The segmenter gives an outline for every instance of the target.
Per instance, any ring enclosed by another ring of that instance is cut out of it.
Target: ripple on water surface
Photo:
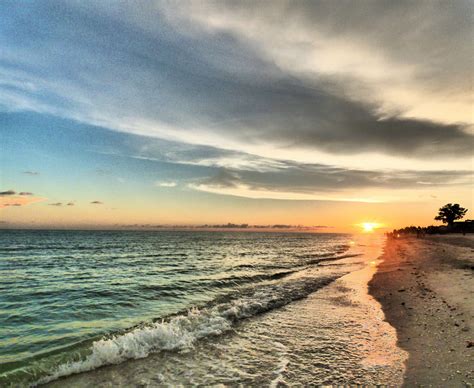
[[[81,371],[89,372],[67,378],[70,385],[96,385],[106,381],[115,384],[136,384],[139,377],[151,384],[206,384],[233,383],[325,382],[331,375],[335,382],[357,381],[359,374],[371,370],[388,371],[389,367],[359,361],[367,351],[358,346],[367,340],[357,317],[360,307],[340,302],[347,296],[341,295],[336,313],[332,311],[342,291],[327,285],[346,273],[361,267],[356,245],[349,249],[351,236],[340,234],[321,235],[268,233],[145,232],[12,231],[0,234],[0,269],[4,275],[0,281],[0,355],[4,361],[0,367],[0,382],[14,385],[37,381],[47,381]],[[121,365],[95,368],[116,363]],[[361,365],[359,370],[349,365]]]

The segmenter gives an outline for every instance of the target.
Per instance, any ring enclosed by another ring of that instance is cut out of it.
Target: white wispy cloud
[[[226,195],[254,199],[262,199],[310,201],[336,201],[353,202],[374,203],[383,202],[383,200],[367,197],[366,198],[354,195],[352,196],[348,193],[343,194],[337,193],[323,194],[325,193],[302,193],[287,191],[274,191],[263,189],[255,189],[245,184],[241,184],[231,187],[217,187],[212,185],[202,184],[191,184],[187,185],[192,189],[205,192],[222,195]]]
[[[163,187],[170,188],[175,187],[177,186],[177,182],[173,181],[156,181],[154,184],[155,187]]]

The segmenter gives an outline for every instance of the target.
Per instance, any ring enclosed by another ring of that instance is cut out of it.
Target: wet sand
[[[474,236],[450,235],[446,236],[430,236],[423,239],[417,239],[413,237],[388,240],[377,272],[369,283],[369,291],[381,304],[387,320],[397,331],[399,347],[408,352],[404,382],[405,386],[461,387],[474,385],[474,296]]]

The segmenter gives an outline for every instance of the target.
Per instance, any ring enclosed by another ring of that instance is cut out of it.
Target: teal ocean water
[[[257,322],[262,315],[283,312],[285,308],[329,285],[338,278],[365,265],[362,259],[364,247],[351,235],[337,234],[166,231],[0,231],[0,386],[24,386],[54,382],[58,379],[77,374],[76,386],[102,385],[113,367],[118,365],[124,374],[128,369],[130,381],[121,382],[125,385],[131,384],[137,373],[129,370],[139,360],[154,360],[147,385],[178,384],[257,383],[245,370],[236,376],[224,367],[209,376],[209,360],[221,359],[214,348],[205,350],[199,348],[233,343],[229,335],[237,333],[245,322]],[[194,376],[208,376],[204,381],[189,380],[186,376],[190,369],[182,363],[188,357],[201,357],[207,353],[207,360],[196,361]],[[273,342],[272,329],[267,327],[269,354],[281,351]],[[264,376],[269,367],[262,364],[262,370],[254,376]],[[251,363],[236,355],[236,363]],[[329,351],[328,357],[337,363],[337,356]],[[278,359],[269,368],[276,367],[283,361]],[[274,377],[268,376],[264,380],[270,384]]]

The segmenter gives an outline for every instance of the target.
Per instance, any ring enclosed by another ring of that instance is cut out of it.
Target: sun
[[[372,232],[379,227],[380,227],[380,224],[371,222],[363,222],[365,223],[361,223],[360,225],[362,228],[364,232],[368,233]]]

